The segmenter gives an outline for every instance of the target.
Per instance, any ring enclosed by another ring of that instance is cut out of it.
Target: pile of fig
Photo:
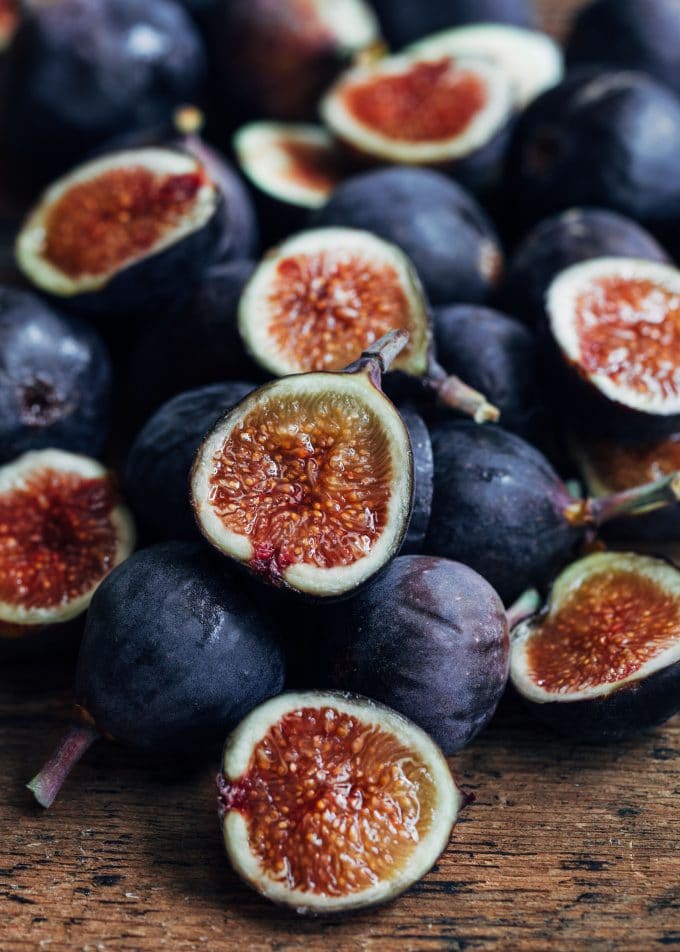
[[[0,650],[17,644],[35,665],[70,638],[80,641],[70,723],[28,788],[45,808],[51,805],[79,758],[98,739],[214,766],[227,736],[217,779],[217,804],[227,855],[238,874],[263,896],[305,915],[362,909],[394,898],[427,873],[439,857],[467,800],[446,763],[491,723],[504,696],[572,741],[608,743],[658,725],[680,712],[680,570],[666,557],[680,547],[680,151],[680,11],[673,0],[591,0],[575,20],[565,51],[541,30],[531,0],[56,0],[19,4],[0,22],[0,223],[4,242],[0,286]]]

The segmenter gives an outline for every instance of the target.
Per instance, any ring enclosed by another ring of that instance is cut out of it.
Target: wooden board
[[[170,950],[365,950],[369,952],[491,949],[500,950],[646,950],[680,945],[680,724],[677,719],[662,729],[615,747],[598,749],[570,745],[547,733],[509,702],[503,706],[490,729],[451,763],[462,785],[475,795],[437,868],[405,897],[382,910],[335,922],[304,922],[265,903],[238,883],[223,855],[215,811],[214,766],[187,768],[102,743],[87,754],[50,812],[40,811],[23,788],[67,722],[74,658],[12,659],[0,654],[0,950],[111,952]],[[573,4],[554,0],[549,23],[556,30]]]

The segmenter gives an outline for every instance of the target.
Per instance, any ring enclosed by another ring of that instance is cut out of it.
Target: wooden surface
[[[680,721],[616,747],[602,749],[573,746],[547,733],[511,704],[504,705],[491,728],[451,763],[463,787],[475,795],[437,868],[407,895],[384,909],[335,922],[307,922],[273,908],[239,884],[223,856],[216,815],[213,777],[217,763],[187,769],[101,743],[78,765],[53,809],[45,813],[33,804],[23,787],[68,720],[73,657],[11,660],[0,653],[0,754],[2,769],[0,804],[0,949],[99,952],[170,949],[249,950],[420,950],[644,950],[680,946]],[[573,4],[554,0],[550,26],[556,30]]]

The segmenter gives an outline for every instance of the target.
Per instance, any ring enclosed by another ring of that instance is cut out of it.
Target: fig
[[[556,42],[544,33],[514,25],[494,23],[475,23],[471,25],[446,30],[420,40],[409,49],[431,56],[471,57],[484,59],[495,64],[505,73],[511,84],[515,103],[520,110],[543,92],[559,83],[564,73],[563,54]]]
[[[275,119],[297,121],[313,118],[319,98],[332,79],[354,55],[377,44],[379,40],[378,24],[369,5],[361,0],[230,0],[221,6],[212,46],[216,70],[221,79],[220,88],[214,92],[219,99],[227,96],[246,118],[266,116]]]
[[[408,431],[411,443],[414,463],[414,494],[411,516],[406,534],[399,553],[405,555],[418,553],[422,550],[426,536],[430,518],[432,504],[434,469],[432,445],[428,428],[425,422],[411,404],[398,406],[400,415]]]
[[[532,440],[540,434],[545,415],[538,382],[539,356],[537,343],[531,331],[524,325],[503,313],[477,305],[456,305],[435,309],[433,316],[437,357],[447,373],[462,376],[474,388],[485,393],[488,399],[499,411],[503,428]]]
[[[528,226],[547,216],[576,205],[592,205],[615,210],[658,232],[670,229],[680,216],[680,176],[676,159],[680,145],[680,102],[674,93],[641,73],[584,68],[566,76],[564,81],[532,102],[517,124],[509,154],[505,188],[513,198],[514,219]]]
[[[21,17],[21,13],[19,0],[0,0],[0,53],[5,53],[15,35],[19,25]]]
[[[320,646],[322,679],[335,688],[358,692],[390,706],[421,726],[449,756],[466,746],[490,720],[505,689],[508,675],[508,627],[502,602],[490,585],[473,570],[462,564],[430,556],[414,555],[397,557],[380,578],[350,600],[341,603],[323,625],[324,636]]]
[[[441,751],[423,731],[392,710],[357,695],[312,691],[286,693],[252,710],[226,741],[218,784],[218,807],[227,855],[236,872],[258,893],[305,916],[354,911],[394,899],[428,872],[446,847],[465,798],[453,779]]]
[[[58,299],[96,314],[123,315],[157,309],[195,282],[218,246],[222,231],[221,194],[197,159],[173,150],[148,148],[114,153],[84,164],[50,186],[29,214],[17,237],[16,254],[21,271],[35,286]]]
[[[502,309],[531,325],[538,325],[545,318],[545,295],[554,278],[562,271],[579,262],[601,257],[634,257],[670,263],[669,256],[653,236],[635,222],[611,211],[593,208],[573,208],[541,222],[525,236],[511,257],[498,290],[496,299]]]
[[[33,294],[21,290],[0,287],[0,462],[10,460],[28,451],[52,447],[99,456],[108,437],[112,382],[112,369],[107,349],[97,333],[78,319],[58,313]]]
[[[470,303],[481,302],[487,298],[500,277],[503,266],[503,253],[492,225],[474,198],[458,184],[432,170],[396,167],[373,171],[352,177],[337,188],[326,205],[313,218],[316,226],[350,227],[370,231],[400,247],[414,263],[431,304],[441,305],[464,301]]]
[[[588,438],[571,438],[572,453],[587,491],[591,495],[597,497],[623,491],[641,483],[661,478],[680,469],[680,434],[675,434],[657,441],[626,442]],[[656,543],[680,542],[680,506],[673,506],[666,509],[633,518],[620,518],[609,523],[604,534],[607,538]]]
[[[630,258],[600,258],[575,265],[560,274],[549,287],[546,299],[546,310],[550,329],[569,388],[560,388],[567,399],[568,412],[583,418],[582,426],[596,435],[648,439],[680,431],[680,375],[677,370],[680,348],[676,330],[680,316],[680,271],[669,265]]]
[[[380,389],[381,375],[409,339],[404,330],[389,333],[343,373],[304,373],[276,380],[254,391],[219,421],[203,440],[191,473],[191,493],[199,527],[211,545],[269,583],[318,599],[347,595],[382,569],[402,545],[411,513],[414,488],[413,456],[408,432],[396,409]]]
[[[146,423],[132,444],[125,468],[126,495],[141,527],[155,540],[178,539],[197,539],[198,532],[189,498],[189,476],[196,453],[205,435],[222,415],[242,399],[255,387],[252,383],[228,382],[206,386],[180,394],[161,406]]]
[[[665,561],[631,553],[600,552],[591,555],[569,566],[554,582],[546,608],[539,614],[521,623],[513,630],[511,642],[511,681],[516,690],[537,716],[564,734],[591,742],[610,742],[664,722],[680,711],[680,572]]]
[[[496,427],[477,427],[472,424],[451,422],[433,427],[434,485],[432,512],[424,552],[464,563],[480,573],[496,590],[508,606],[527,589],[546,585],[570,558],[579,543],[585,542],[587,532],[623,515],[636,513],[677,502],[680,497],[680,474],[676,473],[654,482],[604,498],[579,500],[573,498],[544,455],[518,436]]]
[[[205,80],[206,61],[203,43],[190,18],[179,5],[168,0],[59,0],[53,3],[25,3],[20,27],[7,53],[6,74],[0,98],[0,131],[5,157],[10,160],[23,184],[28,174],[43,182],[57,177],[109,139],[131,130],[147,128],[169,117],[178,104],[196,99]]]
[[[482,421],[497,419],[497,412],[484,397],[457,378],[448,377],[436,361],[429,312],[421,284],[409,259],[399,248],[370,233],[354,229],[324,228],[302,232],[282,244],[263,260],[244,289],[239,306],[239,327],[245,346],[256,361],[270,373],[278,376],[309,371],[337,371],[359,357],[363,351],[392,328],[408,331],[409,343],[393,362],[392,369],[402,371],[436,393],[442,402]]]
[[[474,189],[488,188],[498,181],[509,136],[509,125],[515,106],[510,79],[498,65],[483,57],[437,51],[433,52],[410,51],[354,67],[343,73],[322,100],[320,107],[322,119],[333,135],[354,155],[368,164],[392,163],[443,168],[464,184]]]
[[[577,14],[567,44],[567,55],[570,63],[594,63],[618,68],[639,70],[649,74],[680,94],[680,63],[677,56],[677,50],[680,43],[680,21],[676,0],[647,0],[643,5],[637,0],[596,0],[585,5]]]
[[[113,568],[128,557],[134,547],[135,532],[129,511],[122,504],[111,475],[96,460],[54,449],[47,449],[27,453],[0,467],[0,636],[14,638],[70,621],[86,611],[96,589]]]
[[[283,660],[274,622],[238,580],[226,574],[201,543],[171,542],[141,550],[112,572],[98,590],[89,610],[77,664],[73,721],[48,762],[28,785],[39,804],[49,808],[73,765],[99,736],[145,750],[172,750],[173,754],[199,751],[239,722],[255,705],[280,691],[284,680]]]
[[[480,22],[505,23],[523,27],[534,27],[537,17],[533,0],[398,0],[373,0],[384,35],[391,46],[398,48],[428,35],[451,27]]]

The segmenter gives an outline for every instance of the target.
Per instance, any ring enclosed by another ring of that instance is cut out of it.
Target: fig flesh
[[[0,467],[0,636],[16,637],[72,620],[85,612],[97,587],[113,568],[128,557],[134,548],[135,532],[129,512],[121,503],[111,475],[97,462],[86,457],[51,449],[28,453]]]
[[[666,721],[680,709],[680,571],[662,560],[629,553],[596,553],[571,565],[560,575],[553,586],[544,612],[519,624],[512,632],[511,653],[511,682],[533,712],[562,732],[588,741],[612,741]]]
[[[260,894],[305,916],[354,911],[394,899],[429,871],[446,846],[464,801],[441,752],[425,733],[394,711],[360,696],[313,691],[283,694],[253,710],[226,741],[218,787],[218,806],[227,854],[236,872]]]

